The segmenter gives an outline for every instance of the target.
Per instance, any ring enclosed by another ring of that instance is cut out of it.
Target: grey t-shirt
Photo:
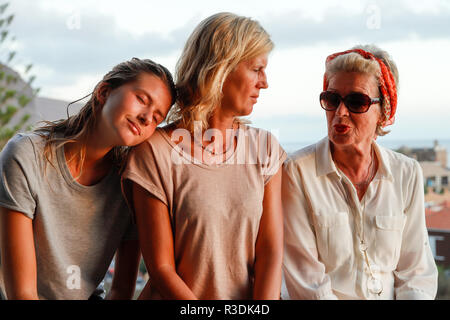
[[[84,186],[73,180],[64,157],[64,147],[52,150],[53,154],[52,163],[47,162],[43,154],[45,141],[38,134],[18,134],[11,139],[0,154],[0,206],[22,213],[33,220],[33,227],[37,268],[37,291],[40,299],[88,299],[101,282],[118,247],[123,240],[137,239],[136,230],[121,192],[120,177],[116,169],[112,169],[99,183],[91,186]],[[1,288],[5,294],[2,283]]]

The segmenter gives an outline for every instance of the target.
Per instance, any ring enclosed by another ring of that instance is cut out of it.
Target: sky
[[[133,57],[149,58],[163,64],[173,72],[178,58],[188,36],[201,20],[217,12],[227,11],[257,19],[271,36],[276,47],[269,57],[267,72],[269,88],[262,91],[250,119],[254,125],[273,131],[283,142],[314,141],[326,136],[326,124],[324,111],[320,107],[318,96],[321,91],[325,59],[329,54],[348,49],[358,44],[374,44],[389,52],[399,68],[400,79],[398,108],[395,124],[390,127],[391,133],[381,139],[404,140],[450,139],[450,102],[447,96],[450,71],[450,0],[402,1],[367,0],[327,1],[249,0],[208,1],[202,0],[176,1],[130,0],[126,1],[50,0],[13,0],[7,11],[16,15],[10,29],[17,39],[13,45],[18,52],[15,67],[20,70],[30,62],[34,65],[32,70],[36,76],[35,85],[41,88],[40,96],[73,101],[88,94],[105,73],[118,63]]]

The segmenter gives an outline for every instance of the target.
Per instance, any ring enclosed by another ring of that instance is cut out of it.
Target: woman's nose
[[[349,114],[349,112],[343,101],[341,100],[339,105],[335,112],[336,115],[344,116],[348,116]]]
[[[153,111],[147,111],[147,112],[140,114],[138,118],[142,125],[146,126],[152,123],[153,117]]]
[[[264,71],[261,71],[261,73],[258,83],[258,87],[261,89],[266,89],[268,88],[268,84],[267,77]]]

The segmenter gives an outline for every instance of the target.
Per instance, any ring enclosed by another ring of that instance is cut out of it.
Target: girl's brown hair
[[[147,73],[154,75],[162,80],[167,86],[172,96],[171,105],[176,101],[176,90],[172,76],[169,70],[163,66],[154,62],[149,59],[144,59],[132,58],[131,60],[123,62],[117,65],[109,72],[104,77],[96,86],[90,96],[90,98],[77,114],[71,116],[57,121],[44,121],[44,125],[34,130],[34,131],[45,139],[44,154],[45,158],[51,163],[52,151],[52,146],[54,145],[59,148],[68,143],[75,142],[81,142],[81,150],[67,161],[72,161],[74,157],[78,157],[80,168],[82,168],[86,154],[86,142],[93,130],[97,124],[99,114],[104,104],[98,100],[99,91],[106,86],[112,90],[130,82],[136,81],[140,74]],[[122,168],[129,147],[123,146],[116,146],[107,155],[118,168]],[[72,104],[86,98],[87,96],[76,101],[70,103],[67,108]]]

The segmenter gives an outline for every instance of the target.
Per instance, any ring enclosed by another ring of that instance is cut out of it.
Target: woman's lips
[[[337,133],[343,134],[347,132],[350,128],[349,126],[341,124],[337,124],[333,126],[335,127],[334,128]]]
[[[141,132],[139,126],[137,125],[132,121],[128,119],[127,118],[129,126],[132,132],[136,135],[140,136]]]

